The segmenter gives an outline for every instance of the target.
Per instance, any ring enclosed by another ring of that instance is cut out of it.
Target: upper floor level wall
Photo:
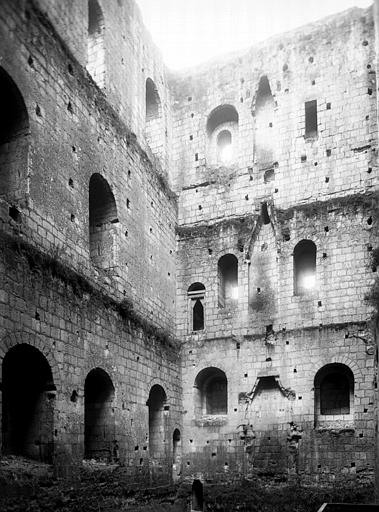
[[[239,56],[235,56],[224,63],[216,62],[184,73],[170,81],[173,96],[174,136],[173,161],[175,190],[180,192],[179,224],[207,221],[225,214],[243,214],[251,211],[256,199],[272,196],[277,206],[285,208],[299,202],[364,191],[376,186],[377,145],[375,51],[372,11],[355,8],[266,41]],[[207,123],[217,110],[225,107],[236,110],[234,128],[220,122],[220,128],[229,129],[232,136],[233,157],[229,162],[215,161],[212,155],[214,140],[207,130]],[[221,195],[225,198],[219,202],[216,198]]]
[[[105,94],[108,101],[139,140],[142,146],[152,155],[156,156],[163,169],[163,173],[167,175],[168,155],[168,139],[171,128],[170,117],[170,103],[165,68],[160,54],[144,26],[139,8],[133,0],[65,0],[58,2],[47,0],[34,0],[39,9],[43,12],[80,64],[86,68],[99,87]],[[152,145],[150,136],[146,132],[146,101],[145,85],[148,77],[154,82],[160,98],[161,106],[159,114],[161,122]],[[26,9],[29,2],[24,2]]]
[[[106,289],[119,300],[128,299],[134,303],[135,309],[154,323],[172,330],[174,311],[175,238],[176,202],[136,139],[80,64],[71,56],[66,47],[55,35],[50,25],[30,3],[4,2],[0,18],[0,84],[8,113],[15,123],[0,122],[0,161],[2,172],[0,200],[3,229],[15,230],[25,239],[70,265]]]

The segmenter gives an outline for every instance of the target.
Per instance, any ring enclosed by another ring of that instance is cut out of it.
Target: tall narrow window
[[[146,83],[146,122],[152,121],[157,118],[160,114],[160,98],[156,87],[153,81],[149,78],[147,78]]]
[[[200,331],[204,329],[204,310],[205,288],[202,283],[193,283],[188,289],[187,294],[188,294],[190,313],[190,329],[193,331]]]
[[[227,379],[225,373],[219,369],[214,367],[210,367],[200,371],[195,380],[195,415],[223,415],[227,414]]]
[[[1,113],[0,118],[0,196],[10,202],[19,200],[26,193],[27,187],[27,170],[29,139],[29,120],[27,110],[24,101],[20,92],[16,85],[7,73],[0,66],[0,109]]]
[[[207,121],[208,147],[208,159],[210,164],[220,164],[225,166],[231,164],[236,158],[236,143],[238,139],[238,126],[239,116],[237,111],[233,105],[220,105],[213,110],[210,114]]]
[[[271,89],[268,77],[264,75],[260,78],[257,91],[253,103],[252,115],[254,119],[254,158],[260,170],[272,165],[274,160],[274,150],[276,137],[274,132],[275,128],[275,101]]]
[[[231,162],[232,158],[232,152],[233,148],[232,143],[232,136],[230,130],[224,130],[218,133],[217,140],[217,145],[218,157],[219,161],[225,164]]]
[[[294,295],[305,295],[311,292],[316,287],[316,255],[317,249],[315,244],[309,240],[302,240],[295,246],[294,253]]]
[[[305,138],[317,136],[318,131],[317,120],[317,100],[312,100],[305,103]]]
[[[219,307],[223,307],[238,299],[238,260],[233,254],[226,254],[219,259],[218,266],[219,292]]]
[[[165,405],[167,398],[164,389],[159,385],[154,385],[151,389],[147,403],[149,410],[149,444],[150,456],[153,458],[164,458],[166,449],[165,446],[165,434],[164,411]]]
[[[108,374],[102,368],[95,368],[89,372],[86,378],[84,391],[85,401],[85,423],[84,427],[85,447],[85,458],[110,461],[113,453],[113,445],[115,438],[115,423],[112,408],[114,396],[114,386]]]
[[[263,224],[267,225],[270,224],[270,217],[269,215],[267,202],[262,202],[261,205],[261,216],[263,223]]]
[[[105,58],[104,35],[104,20],[102,11],[97,0],[88,0],[88,28],[87,51],[87,69],[90,74],[99,87],[104,87],[105,83]]]
[[[110,268],[116,265],[116,257],[115,253],[116,247],[116,237],[117,233],[115,230],[114,225],[118,223],[116,203],[113,194],[107,181],[99,174],[96,173],[91,176],[89,187],[89,229],[90,255],[93,263],[97,266],[103,268]]]
[[[151,78],[147,78],[146,82],[145,95],[145,132],[146,140],[152,152],[155,156],[162,157],[165,145],[165,133],[163,121],[161,100],[156,86]]]

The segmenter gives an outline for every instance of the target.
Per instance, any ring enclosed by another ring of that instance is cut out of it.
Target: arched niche
[[[0,66],[0,107],[1,111],[0,120],[0,197],[10,202],[17,201],[21,199],[27,191],[28,159],[28,154],[30,142],[30,133],[29,118],[25,103],[20,91],[14,81],[4,69]]]
[[[168,406],[166,405],[167,397],[165,390],[159,384],[155,384],[150,391],[148,401],[147,401],[149,417],[149,447],[150,457],[157,459],[163,459],[166,454],[166,437],[165,412]]]
[[[105,30],[104,17],[100,6],[98,0],[88,0],[88,22],[87,45],[87,69],[90,74],[96,83],[101,88],[103,88],[105,84],[105,47],[104,34]]]
[[[195,416],[198,417],[205,415],[226,415],[228,410],[228,401],[227,396],[228,392],[227,387],[227,378],[225,372],[218,368],[214,367],[209,367],[200,371],[196,377],[194,385],[195,394],[194,397],[194,402]]]
[[[84,453],[86,459],[93,459],[106,461],[110,461],[112,457],[114,442],[116,438],[113,404],[115,390],[112,381],[107,372],[100,368],[95,368],[88,373],[85,380],[84,397],[85,404],[84,437]]]
[[[238,130],[239,116],[237,111],[234,106],[226,104],[216,107],[209,115],[207,119],[206,129],[208,141],[207,159],[209,164],[227,166],[231,165],[238,160]]]
[[[51,368],[45,356],[36,348],[30,345],[23,343],[11,348],[6,354],[3,360],[2,373],[3,377],[2,386],[3,395],[2,400],[2,428],[3,454],[20,455],[45,462],[52,463],[54,447],[54,414],[56,390],[53,379]]]

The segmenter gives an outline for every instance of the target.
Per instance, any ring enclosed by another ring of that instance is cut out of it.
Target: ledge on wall
[[[355,431],[354,420],[344,420],[332,419],[330,420],[318,420],[316,428],[316,432],[321,433],[328,432],[328,433],[336,436],[347,433],[354,433]]]
[[[222,426],[226,425],[228,421],[228,419],[227,415],[205,415],[195,420],[195,425],[199,427]]]

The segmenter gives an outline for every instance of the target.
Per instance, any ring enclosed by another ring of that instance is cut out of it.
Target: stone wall
[[[70,476],[83,457],[125,464],[129,480],[145,485],[170,482],[172,475],[174,430],[181,430],[181,385],[178,343],[174,332],[175,280],[175,227],[177,212],[176,200],[166,183],[167,168],[163,159],[156,161],[145,140],[145,74],[153,76],[161,93],[162,112],[166,112],[168,93],[163,84],[163,68],[149,40],[138,37],[145,32],[134,3],[106,2],[103,6],[106,40],[105,85],[102,91],[84,68],[87,39],[86,2],[45,2],[3,2],[0,18],[1,62],[1,87],[7,110],[15,120],[16,128],[5,115],[1,123],[1,154],[4,161],[1,190],[1,304],[3,320],[0,329],[1,368],[5,373],[0,385],[3,397],[2,452],[29,456],[55,463],[58,474]],[[149,424],[150,392],[154,386],[159,386],[164,397],[157,423],[153,430]],[[160,432],[162,448],[150,456],[149,438],[157,428]],[[125,54],[125,67],[120,63],[113,46]],[[117,20],[126,29],[112,30],[110,25]],[[77,16],[78,22],[64,31],[68,20]],[[22,423],[26,426],[9,435],[13,425]],[[8,375],[17,373],[16,390]],[[24,406],[29,387],[30,410]],[[48,411],[53,411],[53,420],[45,421]],[[39,368],[50,368],[38,379]],[[119,42],[124,32],[125,48]],[[133,40],[133,52],[126,50]],[[140,100],[135,101],[137,87]],[[124,76],[129,78],[120,86]],[[10,154],[14,159],[8,166]]]
[[[268,41],[244,53],[176,77],[171,83],[174,93],[174,157],[178,170],[174,187],[179,192],[177,288],[177,329],[183,340],[184,435],[183,440],[184,474],[205,481],[257,474],[329,481],[358,475],[372,478],[374,466],[374,437],[375,351],[371,317],[373,310],[367,299],[377,273],[370,255],[377,242],[376,192],[377,146],[375,56],[372,10],[353,9]],[[330,371],[344,374],[349,411],[324,405],[323,374]],[[236,258],[238,273],[234,299],[220,304],[220,258],[229,253]],[[309,290],[299,290],[296,256],[305,239],[314,249],[314,272]],[[233,157],[228,161],[215,161],[215,140],[208,126],[232,132]],[[193,328],[194,300],[199,296],[204,310],[204,329]],[[207,404],[215,401],[216,389],[227,396],[227,410],[215,415]],[[309,133],[312,119],[306,119],[306,108],[316,99],[316,131]],[[206,288],[194,296],[192,284]]]
[[[374,464],[375,353],[369,296],[377,270],[371,256],[377,244],[377,121],[374,30],[371,10],[353,9],[267,41],[243,53],[167,78],[163,62],[146,31],[134,1],[5,1],[0,16],[0,88],[6,115],[0,121],[1,296],[4,323],[0,326],[2,382],[2,450],[54,462],[58,472],[68,475],[83,457],[122,463],[131,481],[148,485],[186,478],[201,482],[262,474],[280,479],[329,480],[372,476]],[[22,390],[27,387],[34,413],[19,405],[28,403]],[[18,431],[8,427],[18,423],[26,425]]]

